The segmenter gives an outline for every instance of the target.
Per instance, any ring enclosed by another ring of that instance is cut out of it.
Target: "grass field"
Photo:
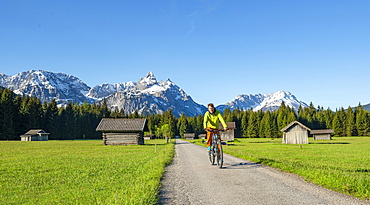
[[[281,139],[277,139],[273,140],[264,138],[240,139],[236,139],[233,146],[224,146],[224,152],[244,159],[278,168],[281,170],[297,174],[302,176],[308,181],[333,190],[348,194],[364,199],[370,200],[370,137],[338,137],[328,141],[315,141],[310,138],[309,144],[301,145],[293,145],[281,144]],[[203,145],[199,139],[195,143]]]
[[[163,140],[155,140],[145,141],[146,145],[138,146],[103,146],[100,140],[70,141],[24,142],[16,141],[0,141],[0,204],[156,204],[160,180],[164,171],[164,167],[170,163],[174,153],[173,144],[165,144]],[[370,137],[342,137],[327,141],[314,141],[310,140],[310,144],[300,146],[281,144],[281,139],[237,139],[232,146],[224,146],[224,151],[235,156],[274,167],[303,176],[306,180],[333,190],[349,194],[364,199],[370,199]],[[200,140],[194,140],[195,143],[202,144]]]
[[[151,140],[148,145],[134,146],[104,146],[100,140],[82,141],[54,141],[34,142],[0,141],[0,204],[156,204],[159,185],[165,166],[171,162],[174,152],[173,143],[165,144],[163,140]]]

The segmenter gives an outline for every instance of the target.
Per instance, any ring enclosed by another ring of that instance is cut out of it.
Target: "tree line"
[[[282,102],[280,108],[274,111],[260,111],[233,109],[235,110],[226,109],[223,113],[226,122],[235,122],[236,126],[235,137],[262,138],[277,138],[282,137],[283,133],[279,131],[294,121],[298,121],[313,130],[320,129],[330,129],[334,130],[334,136],[369,136],[370,118],[370,113],[362,108],[361,103],[355,108],[348,107],[348,109],[341,108],[334,111],[320,107],[315,108],[311,102],[309,107],[300,107],[297,111],[287,106]],[[202,115],[191,117],[187,117],[183,114],[180,118],[176,119],[174,133],[182,137],[184,133],[193,133],[200,134],[204,133],[202,123],[203,119]]]
[[[145,133],[162,137],[167,136],[171,137],[178,136],[182,136],[186,133],[194,133],[197,135],[205,133],[203,129],[203,115],[193,116],[190,117],[183,114],[179,117],[175,117],[170,110],[160,114],[152,114],[145,116],[140,116],[137,111],[131,114],[125,114],[123,109],[113,111],[109,110],[104,100],[102,104],[89,104],[85,102],[82,104],[74,103],[68,103],[66,106],[58,107],[56,101],[46,102],[42,103],[38,98],[34,97],[16,95],[11,90],[4,88],[0,88],[0,140],[19,140],[21,135],[32,129],[42,129],[50,133],[49,139],[54,140],[91,139],[101,139],[101,133],[95,131],[95,130],[101,119],[106,117],[115,118],[146,118],[149,131]],[[315,108],[312,103],[307,107],[300,107],[297,111],[287,106],[282,102],[281,106],[276,111],[264,111],[242,110],[236,109],[232,110],[228,109],[224,110],[223,115],[226,122],[235,122],[236,126],[235,137],[264,138],[275,138],[283,136],[280,130],[293,121],[297,120],[312,129],[334,129],[334,136],[369,136],[370,114],[360,104],[355,108],[348,107],[348,109],[341,108],[334,111],[321,107]]]

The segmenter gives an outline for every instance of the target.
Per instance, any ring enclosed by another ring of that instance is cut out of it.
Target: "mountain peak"
[[[19,73],[15,75],[9,77],[4,81],[0,82],[6,87],[12,89],[14,93],[24,95],[31,96],[35,96],[39,98],[42,102],[49,101],[55,99],[58,104],[67,104],[72,99],[77,102],[93,102],[84,95],[89,91],[90,87],[88,86],[76,77],[62,73],[54,73],[50,71],[40,70],[32,70],[24,72]]]
[[[139,79],[137,83],[132,81],[123,83],[111,84],[104,84],[91,88],[76,77],[62,73],[55,73],[43,70],[31,70],[10,76],[0,73],[0,86],[6,87],[11,89],[17,94],[32,96],[36,96],[43,101],[51,101],[51,99],[56,99],[58,105],[64,105],[70,101],[81,103],[85,101],[91,103],[96,102],[100,103],[105,97],[108,105],[111,109],[119,109],[123,108],[127,113],[131,113],[137,110],[140,114],[159,113],[163,113],[170,108],[177,117],[184,113],[188,116],[192,116],[202,114],[206,111],[206,107],[197,103],[178,86],[169,79],[165,81],[158,81],[150,70],[143,78]],[[277,91],[277,92],[268,94],[241,94],[237,96],[231,101],[223,105],[216,106],[218,110],[222,111],[228,108],[232,110],[235,109],[247,110],[252,109],[255,111],[260,110],[276,110],[284,100],[285,105],[298,110],[299,106],[305,107],[309,106],[298,99],[288,91]]]
[[[224,105],[222,105],[217,109],[222,110],[227,108],[234,109],[240,109],[247,110],[252,108],[254,111],[263,110],[263,111],[270,110],[274,110],[278,109],[283,101],[284,101],[286,105],[298,111],[299,106],[305,107],[309,106],[307,104],[301,101],[297,100],[297,98],[288,91],[278,91],[273,93],[261,95],[262,94],[248,95],[239,95],[229,102]]]
[[[154,75],[151,71],[149,71],[144,78],[139,79],[138,84],[150,86],[149,85],[157,84],[157,80]]]
[[[154,78],[154,75],[152,71],[150,71],[146,74],[146,78],[147,77],[153,76]]]

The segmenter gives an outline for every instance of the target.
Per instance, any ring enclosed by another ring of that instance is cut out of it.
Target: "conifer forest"
[[[205,133],[203,129],[203,115],[189,117],[183,114],[179,117],[175,117],[170,110],[160,114],[152,114],[145,116],[140,116],[137,111],[131,114],[126,114],[123,109],[116,111],[110,111],[104,101],[101,105],[88,103],[78,104],[69,103],[66,106],[58,107],[56,101],[46,102],[42,103],[40,99],[33,97],[16,95],[11,90],[4,88],[0,88],[0,140],[20,140],[20,136],[31,129],[42,129],[49,133],[49,140],[97,139],[101,139],[101,134],[95,130],[101,119],[106,117],[115,118],[146,118],[149,131],[145,133],[155,135],[158,137],[168,136],[172,137],[181,136],[185,133],[195,133],[196,135]],[[258,138],[278,138],[282,136],[280,130],[293,121],[297,120],[311,129],[330,129],[334,130],[334,136],[369,136],[370,114],[360,104],[354,108],[349,107],[337,109],[335,111],[318,106],[317,108],[311,103],[309,107],[300,107],[298,111],[286,106],[283,102],[278,110],[273,111],[233,110],[226,109],[223,113],[226,122],[235,122],[236,126],[235,133],[236,137]]]

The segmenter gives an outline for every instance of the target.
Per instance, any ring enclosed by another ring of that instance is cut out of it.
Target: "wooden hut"
[[[310,133],[313,137],[314,140],[331,140],[331,134],[335,133],[334,132],[334,130],[328,129],[323,129],[321,130],[311,130]]]
[[[308,135],[310,130],[311,132],[311,129],[301,123],[297,121],[293,121],[288,125],[279,131],[281,131],[283,132],[283,136],[282,143],[287,144],[308,144]]]
[[[144,145],[144,131],[148,131],[147,124],[147,119],[136,119],[114,118],[103,118],[97,127],[95,131],[101,131],[102,133],[103,144],[106,145]]]
[[[144,140],[151,140],[156,138],[156,136],[152,134],[150,135],[146,135],[144,136]]]
[[[21,141],[48,141],[48,137],[50,133],[48,133],[41,129],[31,129],[26,133],[22,135],[20,135],[21,139]]]
[[[195,133],[184,133],[184,139],[187,140],[194,140],[195,137]]]
[[[221,135],[221,139],[224,141],[234,141],[235,135],[235,131],[236,127],[235,122],[226,122],[227,126],[228,126],[228,130],[223,132],[220,132]],[[220,123],[219,129],[224,129],[222,124]]]

